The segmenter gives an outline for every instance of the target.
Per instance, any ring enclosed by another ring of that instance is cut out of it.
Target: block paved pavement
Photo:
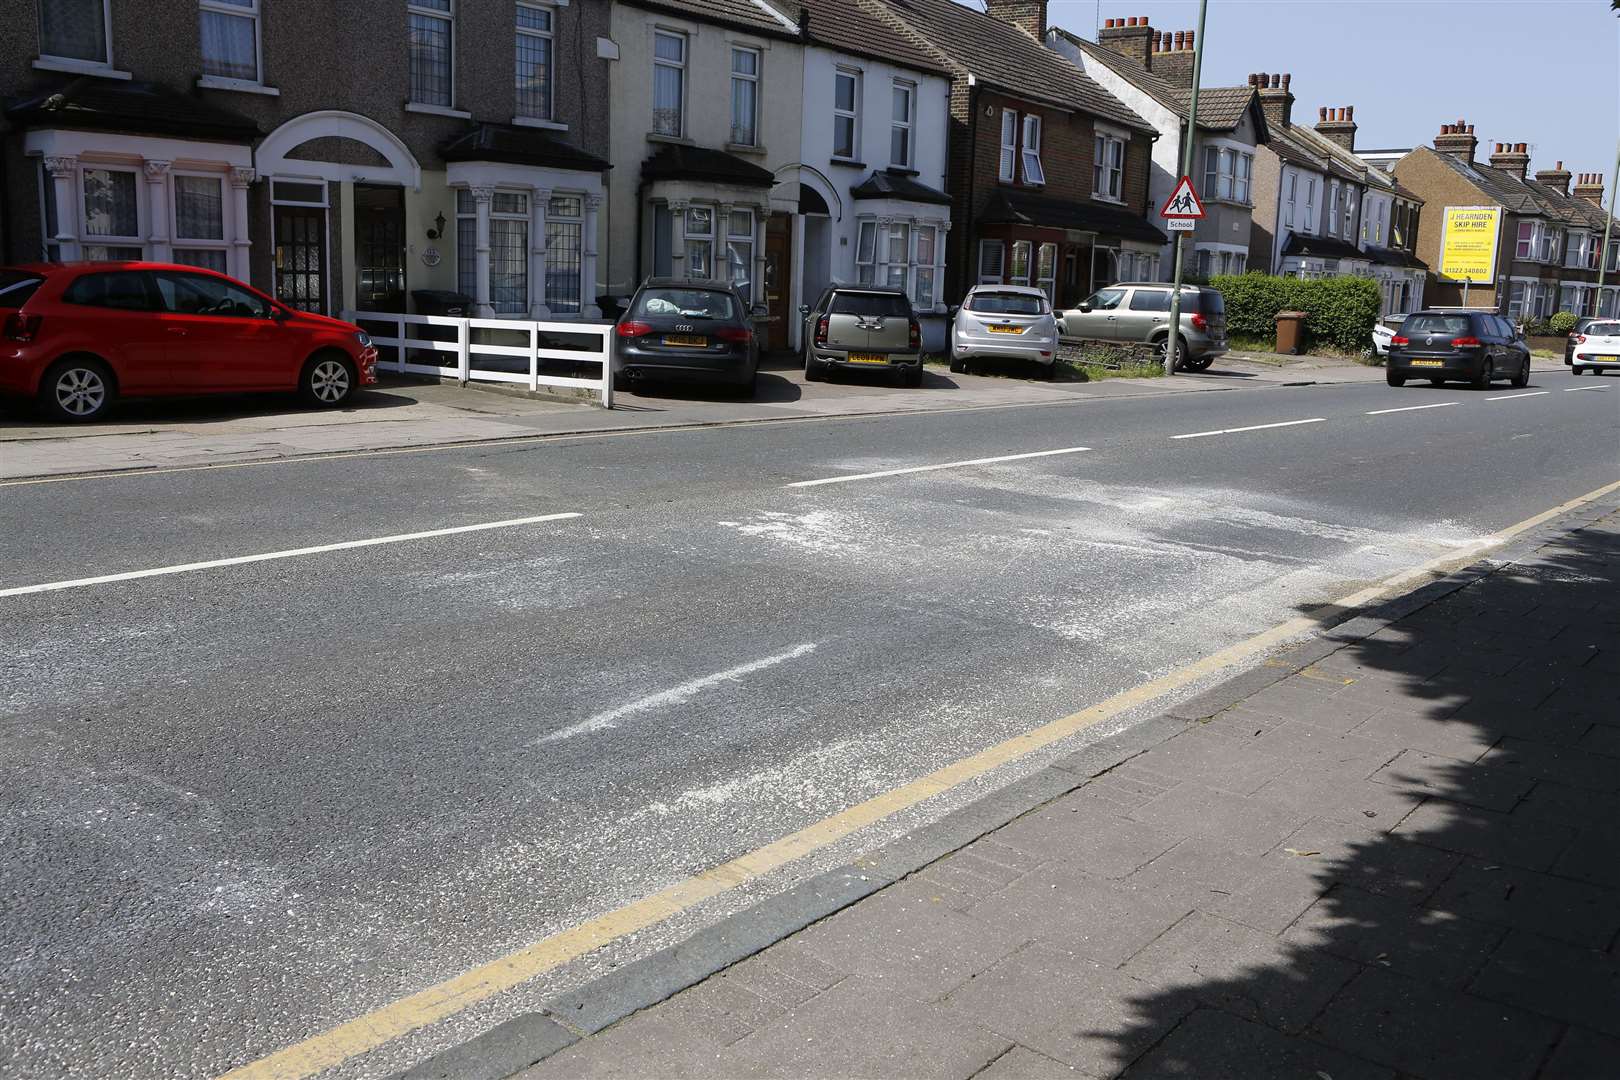
[[[521,1074],[529,1080],[587,1077],[1235,1078],[1595,1078],[1620,1076],[1620,720],[1613,701],[1620,672],[1620,514],[1611,503],[1517,560],[1335,652],[884,889],[666,1000],[562,1049]]]

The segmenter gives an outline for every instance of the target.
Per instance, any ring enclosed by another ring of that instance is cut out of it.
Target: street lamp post
[[[1617,153],[1615,166],[1611,177],[1608,212],[1605,216],[1605,226],[1602,243],[1599,250],[1599,270],[1597,282],[1595,314],[1601,312],[1608,248],[1616,207],[1616,190],[1620,185],[1620,143],[1617,143]],[[1620,303],[1616,304],[1615,316],[1620,316]]]
[[[1200,0],[1200,10],[1194,44],[1194,61],[1191,94],[1183,145],[1181,175],[1190,177],[1193,169],[1196,123],[1201,77],[1202,52],[1204,47],[1207,0]],[[1175,232],[1174,258],[1174,276],[1169,317],[1170,332],[1167,340],[1164,363],[1166,376],[1174,373],[1179,363],[1181,294],[1184,271],[1184,257],[1183,232]]]

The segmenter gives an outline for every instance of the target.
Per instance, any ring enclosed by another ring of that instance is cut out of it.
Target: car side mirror
[[[277,305],[271,305],[269,316],[275,322],[283,322],[290,318],[290,313],[287,309]]]
[[[957,316],[961,309],[959,305],[952,305],[947,308],[949,318],[953,319]]]
[[[1079,311],[1083,313],[1090,313],[1093,309],[1091,304],[1087,302],[1082,302],[1079,306]]]
[[[808,316],[811,312],[812,308],[808,305],[800,305],[798,309],[799,313],[804,316]]]

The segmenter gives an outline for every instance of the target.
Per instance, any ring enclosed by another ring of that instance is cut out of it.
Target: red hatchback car
[[[198,267],[142,262],[106,262],[0,267],[0,394],[31,397],[54,419],[85,422],[104,416],[116,397],[298,390],[312,405],[338,406],[350,399],[357,387],[376,383],[377,352],[369,337],[354,324],[289,308],[231,277]]]

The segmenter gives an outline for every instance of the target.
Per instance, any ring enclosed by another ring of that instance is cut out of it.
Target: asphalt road
[[[1218,392],[979,411],[657,432],[0,487],[0,1076],[186,1077],[216,1075],[723,861],[979,749],[1118,692],[1372,581],[1439,555],[1620,477],[1620,380],[1540,374],[1529,391],[1336,386]],[[578,516],[115,580],[133,572],[556,514]],[[455,1024],[347,1065],[342,1075],[380,1075],[463,1033]],[[1015,459],[851,480],[892,470],[1035,453]],[[626,957],[665,943],[656,932],[619,950]]]

